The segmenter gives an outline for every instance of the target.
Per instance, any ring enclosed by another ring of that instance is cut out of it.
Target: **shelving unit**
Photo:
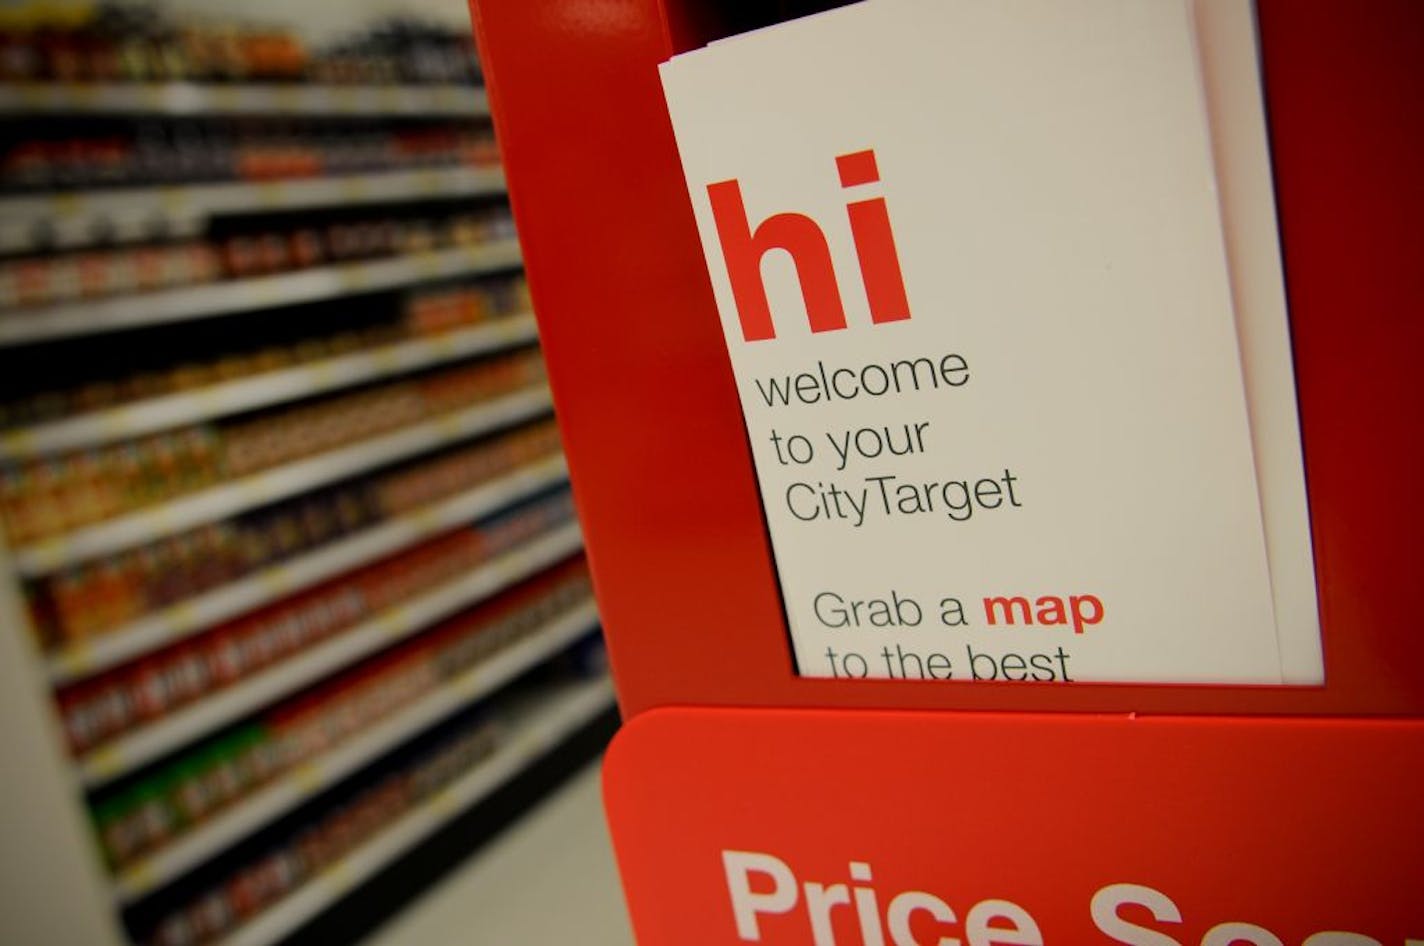
[[[110,631],[96,642],[57,650],[47,661],[49,679],[56,684],[68,683],[155,650],[235,615],[250,611],[328,578],[367,563],[506,506],[519,499],[563,481],[566,468],[561,457],[538,463],[466,492],[328,544],[306,554],[277,564]]]
[[[561,453],[511,446],[526,432],[543,438],[552,396],[541,380],[511,387],[491,382],[485,393],[304,455],[245,474],[199,478],[144,504],[28,533],[42,537],[0,548],[0,602],[30,658],[0,662],[11,692],[42,692],[44,758],[29,769],[71,840],[63,842],[85,902],[102,901],[109,946],[144,940],[154,921],[192,896],[190,878],[246,868],[253,840],[364,789],[365,780],[482,713],[500,722],[492,753],[217,941],[272,944],[290,935],[613,707],[611,684],[579,658],[600,621],[591,597],[575,600],[351,734],[249,786],[214,810],[104,866],[94,852],[109,842],[100,814],[174,771],[199,771],[237,734],[387,671],[391,654],[430,654],[439,635],[536,598],[552,609],[583,545],[578,525],[563,517],[568,471]],[[395,329],[261,363],[262,369],[210,374],[202,385],[149,386],[118,399],[74,401],[63,410],[0,415],[0,476],[21,477],[83,457],[130,450],[200,427],[222,443],[227,431],[358,392],[417,391],[538,345],[536,321],[512,286],[523,260],[508,227],[436,240],[438,248],[351,260],[325,254],[321,263],[268,274],[0,310],[0,359],[39,365],[51,352],[104,351],[94,370],[123,370],[125,346],[140,338],[183,339],[166,358],[215,362],[249,324],[258,344],[292,346],[408,316],[419,293],[483,291],[480,314],[437,324],[394,321]],[[467,201],[495,207],[506,193],[502,168],[450,163],[322,177],[101,187],[0,197],[0,256],[119,250],[138,242],[212,239],[270,220],[386,219],[454,212]],[[231,116],[310,123],[336,119],[481,122],[490,115],[484,89],[472,86],[161,82],[69,83],[0,84],[0,110],[13,122],[46,115],[157,123]],[[219,580],[161,596],[98,631],[78,632],[44,609],[57,581],[118,566],[209,528],[262,529],[267,518],[334,495],[384,496],[383,486],[483,452],[490,454],[479,478],[376,513]],[[203,654],[217,636],[247,633],[258,615],[280,613],[384,568],[400,568],[467,534],[488,545],[476,564],[387,599],[293,649],[204,684],[201,691],[86,739],[73,736],[72,702],[121,689],[174,655]],[[86,915],[71,936],[98,943],[94,917]],[[506,463],[495,456],[505,448],[531,450]],[[508,527],[519,539],[493,538]],[[279,320],[255,317],[281,308]]]
[[[355,662],[419,632],[443,618],[490,597],[497,592],[578,551],[582,542],[576,526],[569,526],[538,539],[418,598],[387,610],[294,657],[199,702],[166,716],[163,720],[91,750],[77,760],[81,781],[92,788],[136,769],[195,739]]]
[[[487,695],[597,627],[597,610],[590,602],[551,621],[534,634],[446,684],[444,688],[393,715],[345,745],[308,762],[225,811],[201,827],[121,872],[114,883],[119,901],[133,901],[287,811],[469,702]]]
[[[542,387],[512,394],[406,428],[193,493],[14,551],[15,566],[23,577],[35,577],[103,555],[117,552],[147,541],[273,503],[425,451],[479,435],[547,411],[551,400],[547,389]]]
[[[491,793],[578,728],[609,709],[615,700],[610,679],[604,678],[559,687],[519,707],[510,720],[510,732],[499,749],[474,770],[389,826],[385,831],[223,941],[225,946],[266,946],[280,940],[376,872]]]

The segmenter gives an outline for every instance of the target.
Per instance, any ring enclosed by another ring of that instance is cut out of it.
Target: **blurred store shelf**
[[[85,83],[33,82],[0,84],[0,109],[10,113],[150,115],[179,116],[209,115],[364,116],[446,116],[479,117],[489,115],[487,95],[482,87],[467,85],[330,85],[299,83],[245,84],[240,83],[146,82]]]
[[[100,785],[150,762],[204,734],[245,715],[415,633],[472,604],[479,602],[579,550],[583,542],[577,525],[568,525],[551,531],[493,559],[489,563],[408,602],[396,606],[235,685],[161,718],[156,722],[93,749],[77,759],[85,785]]]
[[[47,664],[50,680],[58,685],[80,679],[175,642],[226,619],[282,599],[288,595],[504,507],[524,497],[564,481],[567,472],[562,456],[537,463],[447,499],[415,510],[191,598],[114,629],[85,643],[66,646],[50,656]]]
[[[0,460],[24,460],[55,453],[98,446],[191,423],[279,404],[424,368],[437,366],[535,341],[538,336],[533,316],[527,314],[504,318],[491,323],[411,340],[210,386],[135,402],[42,424],[23,425],[0,431]]]
[[[415,703],[391,715],[347,743],[307,762],[120,873],[115,881],[116,894],[122,902],[131,901],[168,882],[214,854],[359,769],[363,765],[459,709],[484,697],[593,630],[599,622],[595,605],[590,601],[553,619],[531,635],[462,674]]]
[[[230,280],[153,292],[26,309],[0,311],[0,347],[137,327],[198,319],[257,309],[291,305],[412,285],[435,279],[492,272],[518,265],[522,259],[517,239],[505,239],[482,244],[429,251],[364,262],[322,266],[282,274]]]
[[[379,436],[189,494],[14,550],[15,565],[23,576],[34,577],[145,542],[281,500],[418,453],[475,436],[537,415],[549,409],[550,395],[547,388],[541,387],[504,396]]]
[[[24,253],[46,248],[71,249],[102,242],[120,242],[191,236],[202,231],[211,217],[228,214],[276,212],[421,200],[474,198],[502,194],[506,187],[501,168],[439,167],[305,178],[166,185],[162,186],[67,190],[46,194],[0,198],[0,253]]]
[[[221,941],[226,946],[265,946],[277,942],[391,862],[495,790],[574,731],[615,705],[611,681],[607,677],[559,685],[527,702],[512,715],[510,736],[490,758],[411,812],[404,815],[370,841]]]

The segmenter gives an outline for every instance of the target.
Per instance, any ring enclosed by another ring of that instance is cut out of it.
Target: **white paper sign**
[[[1209,131],[1189,11],[1182,2],[1019,0],[1015,2],[874,0],[679,55],[661,73],[745,415],[800,674],[819,677],[966,680],[1282,683],[1282,663]]]

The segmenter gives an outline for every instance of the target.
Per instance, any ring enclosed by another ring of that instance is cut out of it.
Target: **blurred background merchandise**
[[[306,81],[324,83],[479,83],[479,67],[470,32],[458,22],[458,9],[448,4],[428,5],[448,20],[444,24],[414,17],[362,18],[361,2],[320,10],[320,5],[248,2],[202,2],[165,6],[134,0],[103,0],[97,3],[51,2],[12,2],[0,7],[0,24],[5,31],[0,52],[0,80],[80,82],[192,80],[197,81]]]
[[[502,823],[534,772],[569,772],[598,749],[616,724],[586,569],[478,64],[462,3],[428,0],[416,12],[393,16],[362,3],[194,2],[0,3],[0,517],[5,535],[0,584],[7,647],[23,643],[23,659],[0,662],[53,723],[40,758],[6,759],[82,829],[98,896],[73,890],[74,910],[95,902],[113,942],[173,945],[351,939],[338,920],[356,899],[400,905],[389,876],[414,870],[429,839],[457,824],[473,839]]]

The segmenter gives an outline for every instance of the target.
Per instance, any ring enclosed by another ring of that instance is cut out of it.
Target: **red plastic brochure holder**
[[[1424,7],[1409,0],[1355,4],[1323,0],[1259,0],[1257,17],[1294,354],[1326,668],[1323,687],[1267,687],[933,683],[796,678],[744,427],[656,67],[668,57],[734,31],[733,5],[691,0],[560,0],[531,4],[474,2],[475,23],[567,452],[626,727],[608,761],[609,817],[642,946],[739,942],[720,851],[762,851],[784,860],[800,883],[856,886],[849,862],[870,863],[882,909],[902,890],[933,892],[952,908],[959,925],[934,926],[922,910],[909,922],[919,943],[973,942],[962,925],[977,902],[1002,897],[1031,910],[1051,943],[1112,942],[1093,927],[1089,901],[1104,884],[1140,884],[1169,897],[1184,919],[1151,927],[1182,943],[1200,943],[1218,923],[1252,923],[1269,932],[1208,943],[1390,943],[1424,939],[1424,771],[1424,625],[1417,600],[1424,568],[1424,448],[1419,353],[1424,350],[1424,186]],[[766,916],[764,942],[812,943],[800,885],[797,908]],[[835,943],[859,943],[853,912],[835,908]],[[1328,930],[1359,932],[1374,939],[1306,939]],[[1120,916],[1147,924],[1149,908],[1125,905]]]
[[[656,68],[658,62],[719,35],[713,3],[561,2],[475,5],[476,22],[510,187],[624,714],[675,704],[911,708],[964,708],[1195,713],[1424,714],[1424,641],[1415,596],[1422,559],[1417,538],[1424,524],[1424,442],[1418,435],[1424,391],[1418,382],[1417,353],[1424,348],[1423,287],[1424,203],[1417,170],[1424,161],[1424,100],[1418,63],[1424,60],[1424,11],[1415,3],[1261,2],[1258,10],[1324,637],[1326,684],[1322,687],[924,685],[795,677],[746,435]]]

